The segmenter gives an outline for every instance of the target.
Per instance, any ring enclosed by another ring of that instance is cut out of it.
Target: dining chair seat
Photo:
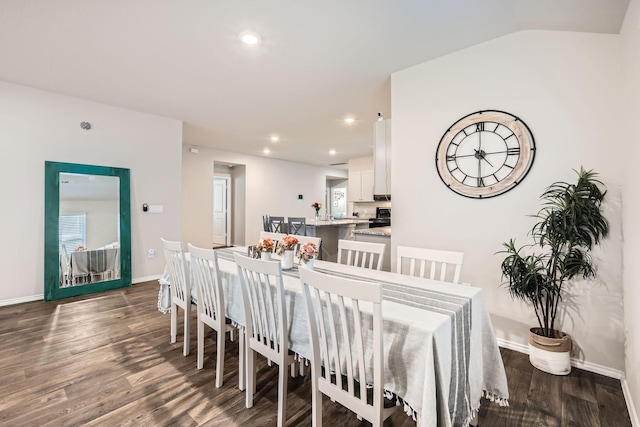
[[[179,241],[169,241],[161,238],[163,246],[165,258],[165,263],[168,268],[170,280],[171,311],[170,328],[171,343],[175,343],[177,339],[177,317],[178,307],[184,311],[184,332],[183,355],[188,356],[190,351],[189,346],[190,331],[191,325],[191,292],[190,279],[185,258],[185,247],[183,243]]]
[[[338,240],[338,251],[337,262],[340,264],[352,265],[353,266],[378,270],[381,270],[385,247],[385,243],[362,242],[358,241],[346,240]]]
[[[402,246],[397,246],[396,251],[397,258],[396,265],[396,269],[397,273],[439,280],[458,284],[460,279],[460,275],[464,257],[464,253],[450,251]]]

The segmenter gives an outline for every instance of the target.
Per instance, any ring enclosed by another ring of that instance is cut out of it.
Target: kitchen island
[[[368,230],[369,224],[369,220],[356,218],[350,219],[322,220],[317,221],[313,218],[306,220],[306,232],[307,236],[319,237],[322,239],[321,252],[321,259],[326,261],[337,262],[338,240],[344,239],[349,240],[353,240],[355,231],[362,229]]]
[[[378,228],[373,228],[357,230],[354,231],[354,236],[356,241],[359,241],[375,243],[381,243],[385,244],[385,250],[381,269],[384,271],[391,271],[391,247],[390,243],[391,231],[391,227],[380,227]]]

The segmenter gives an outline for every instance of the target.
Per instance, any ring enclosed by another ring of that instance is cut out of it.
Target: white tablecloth
[[[382,307],[384,321],[385,381],[384,387],[388,396],[392,393],[404,403],[406,412],[418,418],[421,426],[444,426],[459,425],[471,419],[478,407],[483,394],[500,404],[507,405],[508,392],[505,372],[481,288],[458,285],[396,274],[353,267],[315,260],[315,269],[327,273],[382,283],[384,296]],[[297,268],[283,272],[290,331],[290,348],[304,359],[310,357],[307,323]],[[223,285],[227,317],[240,325],[244,325],[244,314],[237,268],[233,259],[233,249],[247,253],[244,248],[217,249]]]

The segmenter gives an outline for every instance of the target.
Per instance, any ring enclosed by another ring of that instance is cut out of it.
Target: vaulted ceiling
[[[0,5],[0,80],[177,119],[184,121],[183,143],[259,155],[268,147],[271,157],[325,165],[371,154],[372,127],[378,112],[390,117],[390,73],[520,30],[537,29],[618,34],[629,0],[338,0],[314,1],[287,0],[269,1],[247,0],[1,0]],[[247,29],[260,35],[262,43],[252,46],[241,44],[238,35]],[[355,117],[355,123],[345,124],[344,117]],[[271,135],[279,135],[279,142],[270,142]]]

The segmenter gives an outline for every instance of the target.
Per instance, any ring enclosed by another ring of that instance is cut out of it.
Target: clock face
[[[527,125],[517,117],[503,111],[487,110],[473,113],[460,119],[447,130],[441,139],[436,152],[436,166],[441,179],[449,189],[463,196],[475,198],[485,198],[492,197],[505,193],[519,184],[529,171],[535,158],[535,144],[533,136]]]

